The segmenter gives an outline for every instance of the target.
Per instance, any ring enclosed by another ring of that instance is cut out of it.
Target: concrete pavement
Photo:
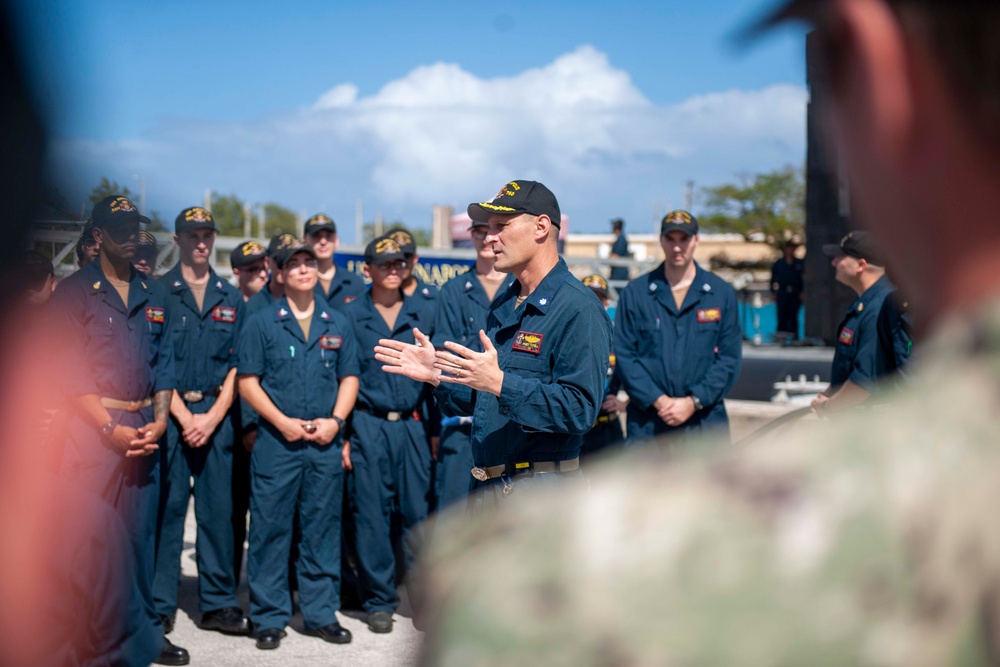
[[[414,627],[405,603],[394,617],[396,622],[392,634],[378,635],[368,630],[364,613],[357,610],[338,613],[342,625],[353,633],[353,642],[346,645],[334,645],[304,634],[302,614],[295,614],[286,630],[288,635],[277,650],[259,651],[251,638],[227,636],[217,632],[199,630],[195,624],[201,617],[197,603],[197,574],[194,551],[195,529],[193,507],[189,507],[185,528],[185,542],[182,557],[182,573],[179,592],[179,607],[174,630],[167,638],[191,652],[191,666],[285,666],[290,664],[303,665],[350,665],[360,667],[402,667],[416,664],[422,636]],[[245,613],[248,608],[248,594],[244,567],[238,595]]]

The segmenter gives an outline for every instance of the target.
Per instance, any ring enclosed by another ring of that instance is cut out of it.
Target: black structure
[[[815,38],[810,33],[806,41],[807,79],[810,97],[807,109],[806,230],[806,251],[804,279],[805,336],[823,338],[827,345],[834,345],[837,333],[836,329],[847,309],[856,297],[850,289],[836,282],[829,258],[822,253],[822,245],[837,242],[856,224],[850,219],[850,194],[845,175],[833,148],[822,145],[819,116],[826,102],[821,68],[817,67]]]

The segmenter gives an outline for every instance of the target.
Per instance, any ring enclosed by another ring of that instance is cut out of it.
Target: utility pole
[[[263,205],[259,205],[258,210],[258,238],[262,239],[266,239],[265,228],[265,208]]]
[[[203,207],[211,213],[212,192],[210,188],[205,188],[204,192],[203,203]]]
[[[362,199],[357,199],[355,207],[355,243],[359,244],[359,245],[363,243],[363,203]]]
[[[243,224],[244,237],[249,238],[251,234],[252,220],[252,207],[249,202],[245,202],[243,208],[244,226]]]
[[[692,180],[688,180],[686,183],[684,198],[684,210],[690,212],[692,206],[693,200],[694,188],[695,182]]]

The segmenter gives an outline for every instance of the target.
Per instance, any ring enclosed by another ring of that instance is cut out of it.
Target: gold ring
[[[460,369],[455,373],[456,378],[461,378],[462,374],[462,369]]]

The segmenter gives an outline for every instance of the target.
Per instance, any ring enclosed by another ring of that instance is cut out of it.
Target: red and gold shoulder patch
[[[165,319],[165,309],[158,307],[146,307],[146,318],[147,322],[156,323],[164,323]]]
[[[342,337],[338,335],[322,335],[319,341],[321,349],[328,350],[337,350],[341,348],[342,344]]]
[[[351,296],[345,296],[343,302],[345,304],[347,304],[351,303],[356,300],[357,297],[353,295],[349,295]]]
[[[702,323],[706,323],[717,322],[721,320],[721,308],[712,308],[710,309],[701,309],[697,311],[697,322]]]
[[[212,320],[227,323],[234,323],[236,320],[236,309],[232,307],[216,306],[212,312]]]
[[[536,355],[540,354],[542,341],[545,335],[534,333],[521,330],[517,332],[514,341],[512,345],[512,349],[531,353]]]
[[[848,345],[852,345],[854,340],[855,335],[854,331],[845,327],[842,329],[838,339],[839,342]]]

